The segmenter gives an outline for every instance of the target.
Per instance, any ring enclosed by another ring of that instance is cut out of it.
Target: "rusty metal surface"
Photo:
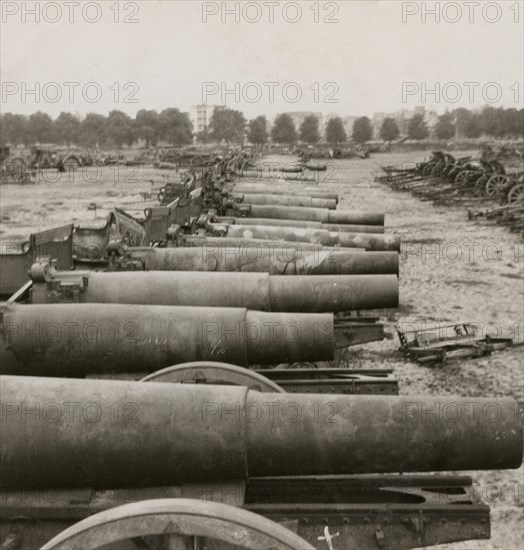
[[[302,169],[291,169],[291,171],[282,171],[278,169],[260,171],[260,170],[253,171],[253,170],[242,171],[242,177],[248,179],[252,178],[256,180],[263,180],[265,179],[272,183],[276,180],[283,180],[293,182],[312,182],[310,183],[318,182],[318,177],[306,175],[305,174]]]
[[[71,527],[43,546],[41,550],[96,550],[106,545],[144,537],[159,536],[171,548],[186,548],[186,542],[196,546],[197,536],[200,543],[228,545],[224,548],[243,548],[247,550],[262,550],[270,548],[276,548],[284,550],[315,550],[313,546],[291,531],[266,518],[243,509],[217,503],[183,499],[162,499],[145,501],[119,506],[92,516]]]
[[[320,228],[321,229],[302,227],[276,226],[242,225],[240,219],[233,225],[209,224],[206,226],[212,235],[215,228],[217,233],[225,231],[228,238],[268,240],[277,240],[290,242],[318,243],[328,246],[340,246],[346,248],[361,248],[372,251],[400,251],[401,241],[400,236],[366,233],[335,232]]]
[[[328,214],[330,211],[326,209],[292,207],[288,207],[271,205],[267,206],[261,205],[252,205],[246,217],[263,218],[269,218],[286,219],[312,221],[316,221],[326,223],[330,222]]]
[[[32,550],[39,548],[66,528],[90,515],[127,503],[163,498],[191,498],[208,502],[221,502],[235,506],[244,506],[249,510],[270,518],[310,541],[318,550],[326,548],[326,526],[337,550],[376,550],[381,547],[399,550],[463,540],[489,539],[490,531],[489,507],[481,503],[470,478],[463,476],[423,476],[419,475],[387,476],[349,476],[251,478],[246,486],[241,481],[206,484],[195,484],[165,487],[97,491],[90,489],[56,490],[45,492],[2,492],[0,500],[0,541],[4,542],[10,537],[18,543],[17,550]],[[22,518],[33,518],[30,522]]]
[[[212,245],[197,248],[154,248],[132,249],[128,251],[128,257],[131,261],[138,260],[146,271],[221,271],[266,272],[273,275],[385,274],[399,274],[399,255],[394,252],[315,252],[299,251],[295,249],[289,250],[284,246],[277,249],[263,248],[243,251],[228,250]]]
[[[399,236],[367,233],[358,234],[341,232],[330,232],[330,238],[327,242],[333,245],[339,245],[342,247],[356,247],[363,248],[368,251],[393,251],[400,252],[401,248],[401,239]]]
[[[18,246],[11,246],[7,243],[3,243],[0,259],[0,296],[6,297],[14,293],[29,279],[28,272],[32,264],[40,257],[55,258],[60,269],[71,269],[73,265],[73,224],[63,226],[33,234],[28,242]]]
[[[338,232],[361,233],[367,233],[382,234],[386,232],[384,226],[378,225],[367,225],[345,224],[337,224],[325,223],[327,224],[322,224],[322,228],[331,231]]]
[[[73,252],[76,260],[85,262],[94,261],[99,261],[107,256],[107,247],[111,238],[111,230],[113,219],[113,215],[111,212],[107,217],[103,225],[98,224],[86,225],[86,224],[76,227],[73,237]]]
[[[180,483],[227,480],[269,476],[438,471],[518,468],[522,461],[522,426],[517,403],[511,399],[475,399],[476,407],[470,407],[470,413],[454,422],[439,414],[420,414],[426,407],[443,409],[451,403],[461,411],[472,400],[467,398],[314,395],[253,392],[241,387],[59,379],[3,376],[1,380],[3,404],[10,404],[0,426],[2,461],[1,484],[3,489],[27,490],[41,488],[91,487],[95,488],[161,486]],[[76,403],[78,414],[55,416],[56,422],[41,422],[35,415],[23,414],[22,403],[28,411],[47,403]],[[116,403],[123,405],[133,403],[136,423],[113,417]],[[504,412],[496,423],[485,414],[485,408],[495,404]],[[98,406],[97,423],[92,422],[92,414],[83,413],[93,402]]]
[[[329,314],[296,314],[259,312],[236,308],[210,308],[100,304],[53,304],[49,305],[20,305],[4,308],[2,319],[2,345],[0,349],[0,372],[4,374],[83,377],[87,374],[104,373],[153,372],[175,364],[199,360],[224,361],[244,366],[270,364],[284,362],[333,360],[335,351],[334,318]]]
[[[64,487],[123,488],[174,485],[192,481],[242,480],[247,476],[246,447],[248,443],[245,422],[225,422],[217,415],[204,424],[201,418],[208,403],[216,403],[218,399],[234,406],[245,402],[248,389],[222,385],[218,396],[216,386],[197,386],[156,383],[122,382],[21,377],[2,377],[2,402],[31,408],[50,403],[65,407],[65,403],[78,404],[70,414],[64,414],[55,422],[42,422],[37,418],[9,416],[1,425],[2,469],[0,482],[3,488],[47,488],[56,489]]]
[[[308,186],[288,184],[283,185],[276,183],[270,185],[266,185],[241,181],[228,186],[232,193],[236,193],[257,194],[270,193],[274,195],[287,195],[304,196],[313,198],[332,199],[338,202],[339,198],[338,194],[320,186]]]
[[[294,410],[293,421],[280,422],[268,412],[249,426],[249,469],[256,476],[311,475],[354,473],[407,472],[518,468],[522,462],[522,423],[517,403],[511,399],[474,399],[451,397],[444,398],[436,397],[342,396],[293,394]],[[285,393],[271,398],[276,411],[284,410],[289,398]],[[267,395],[254,393],[248,395],[249,401],[260,406]],[[468,411],[454,422],[450,422],[445,411]],[[496,422],[486,412],[491,406],[501,411]],[[315,419],[314,411],[305,412],[314,403],[319,416]]]
[[[212,237],[204,235],[187,235],[182,238],[178,244],[182,247],[188,247],[212,245],[217,247],[228,248],[233,254],[235,249],[253,249],[268,248],[273,249],[285,246],[289,251],[296,250],[300,252],[307,251],[338,252],[337,251],[353,252],[364,251],[362,248],[345,248],[338,245],[324,245],[320,243],[295,242],[291,242],[262,239],[253,239],[226,237]]]
[[[280,478],[254,478],[249,481],[246,496],[246,508],[276,520],[285,516],[289,528],[320,549],[326,549],[326,536],[331,536],[334,548],[341,550],[376,550],[384,547],[390,550],[404,550],[466,540],[488,539],[490,535],[489,507],[482,503],[473,486],[471,478],[463,476],[423,476],[417,475],[387,476],[368,476],[359,475],[347,477],[334,476],[322,479],[302,477]]]
[[[295,227],[314,229],[322,229],[322,225],[321,222],[311,221],[303,221],[282,219],[260,218],[251,218],[217,217],[217,222],[220,223],[232,224],[253,225]]]
[[[328,223],[339,224],[352,224],[375,225],[385,225],[385,214],[381,212],[366,212],[352,211],[336,210],[334,211],[328,211]]]
[[[328,224],[315,221],[294,220],[263,218],[223,218],[217,217],[218,223],[225,223],[247,225],[281,226],[296,227],[314,229],[325,229],[329,231],[339,232],[362,233],[371,233],[380,234],[385,232],[384,226],[376,225],[333,224]]]
[[[364,212],[337,210],[332,210],[317,208],[288,207],[275,205],[263,206],[265,205],[252,205],[247,217],[264,218],[270,218],[319,221],[323,223],[344,224],[371,225],[384,225],[385,217],[383,213]]]
[[[398,380],[394,377],[392,369],[374,369],[370,370],[337,368],[333,369],[309,369],[293,368],[291,369],[268,369],[258,372],[289,393],[314,393],[337,394],[366,394],[399,395]]]
[[[267,273],[241,273],[162,271],[100,272],[61,272],[51,269],[47,270],[44,264],[34,264],[32,274],[33,284],[32,295],[33,303],[62,302],[133,304],[179,306],[236,307],[262,311],[285,312],[337,312],[398,307],[399,299],[399,282],[396,275],[298,275],[294,277],[271,275]],[[74,294],[69,290],[72,286],[76,288]]]
[[[338,243],[331,242],[329,232],[321,229],[313,229],[292,227],[266,226],[244,226],[237,222],[236,224],[227,226],[227,236],[233,238],[252,239],[275,240],[294,242],[319,243],[329,245]]]
[[[397,277],[393,275],[362,275],[340,276],[292,277],[269,277],[271,308],[283,311],[317,311],[332,312],[372,309],[394,308],[399,306],[399,285]]]
[[[270,205],[293,206],[304,207],[323,208],[333,210],[337,208],[337,201],[333,199],[316,198],[305,196],[271,194],[271,190],[269,189],[265,194],[246,193],[231,193],[231,197],[235,200],[239,200],[245,204],[262,205]]]

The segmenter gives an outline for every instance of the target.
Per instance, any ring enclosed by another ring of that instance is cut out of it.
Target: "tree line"
[[[145,140],[147,146],[154,145],[161,141],[179,146],[192,143],[193,139],[192,125],[188,115],[175,108],[169,108],[159,113],[153,110],[140,110],[133,119],[120,110],[113,110],[106,116],[94,113],[90,113],[83,119],[71,113],[63,112],[54,120],[47,114],[39,111],[29,116],[9,113],[2,114],[0,120],[0,140],[2,144],[23,145],[27,146],[36,143],[43,143],[69,146],[74,145],[90,148],[97,147],[106,147],[119,148],[125,145],[131,145],[139,139]]]
[[[499,139],[521,139],[524,135],[524,109],[518,110],[514,108],[509,109],[486,107],[480,111],[474,112],[464,108],[459,108],[451,112],[447,112],[440,116],[433,128],[429,128],[424,113],[417,113],[409,120],[406,137],[413,140],[423,140],[433,137],[439,140],[449,140],[453,138],[464,139],[474,139],[484,136]],[[380,137],[385,141],[390,142],[400,138],[400,130],[395,120],[391,118],[385,118],[380,129]]]
[[[147,147],[163,143],[179,146],[191,144],[194,136],[192,124],[188,115],[175,108],[168,108],[159,113],[154,110],[139,110],[134,119],[121,111],[113,110],[106,116],[90,113],[83,119],[64,111],[54,120],[46,113],[38,112],[28,116],[9,113],[2,114],[0,120],[0,143],[27,146],[34,143],[50,143],[67,146],[100,147],[122,147],[143,139]],[[273,143],[291,145],[299,142],[314,145],[323,140],[333,146],[351,141],[362,144],[374,139],[374,129],[371,120],[366,116],[356,119],[353,125],[351,135],[347,134],[343,120],[339,117],[330,118],[326,124],[324,136],[321,135],[319,119],[314,115],[306,116],[297,129],[294,119],[288,114],[279,114],[270,130],[267,118],[263,115],[247,122],[242,112],[224,107],[219,107],[214,110],[208,129],[195,135],[198,143],[212,143],[221,142],[242,144],[246,141],[256,145],[264,145],[271,139]],[[487,107],[476,113],[463,107],[441,115],[435,125],[430,129],[423,113],[417,113],[408,121],[407,130],[403,132],[394,118],[386,117],[382,122],[378,133],[383,141],[390,143],[402,137],[417,140],[423,140],[433,137],[440,140],[448,140],[454,138],[477,138],[484,136],[501,139],[521,138],[524,134],[524,110]]]

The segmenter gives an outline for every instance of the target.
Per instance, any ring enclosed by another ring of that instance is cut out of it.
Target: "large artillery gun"
[[[11,157],[11,148],[7,146],[0,146],[0,185],[5,184],[34,184],[36,180],[34,171],[29,169],[26,161],[20,157]]]
[[[176,199],[166,206],[153,206],[145,209],[143,218],[139,218],[117,208],[107,218],[104,224],[98,227],[84,226],[76,228],[74,238],[76,260],[94,262],[107,261],[109,244],[117,241],[135,247],[145,246],[162,247],[179,247],[212,245],[221,243],[228,246],[266,243],[264,248],[281,246],[291,242],[300,250],[335,251],[345,249],[379,251],[400,251],[400,237],[384,234],[384,225],[325,225],[321,222],[294,221],[287,219],[221,217],[215,210],[204,208],[201,189],[195,189],[184,199]],[[384,216],[354,212],[354,221],[363,221],[371,219],[372,223],[378,223]]]
[[[325,362],[340,364],[349,346],[386,338],[384,327],[376,317],[363,317],[350,312],[372,309],[394,307],[398,304],[398,280],[396,275],[302,276],[271,276],[266,273],[235,273],[148,271],[111,272],[85,271],[57,271],[54,262],[39,261],[30,270],[31,280],[11,297],[2,315],[2,340],[5,354],[3,372],[15,373],[83,376],[96,371],[147,372],[179,362],[200,360],[227,361],[246,366]],[[331,312],[343,312],[335,318]]]
[[[326,196],[318,193],[301,195],[272,193],[272,186],[258,187],[257,192],[239,191],[230,187],[227,179],[216,166],[212,166],[199,173],[194,173],[191,182],[191,189],[187,188],[184,196],[176,192],[164,196],[162,202],[164,206],[173,202],[176,198],[185,199],[190,192],[200,189],[202,194],[204,213],[210,209],[215,211],[222,216],[279,219],[290,219],[300,221],[313,221],[330,224],[353,225],[384,225],[384,213],[360,212],[336,210],[338,199],[331,191]]]
[[[399,283],[396,275],[352,275],[282,276],[265,273],[231,273],[209,272],[157,271],[102,272],[98,271],[58,271],[48,262],[34,263],[31,269],[30,299],[32,303],[110,303],[210,307],[240,307],[261,311],[286,312],[342,312],[396,308],[399,301]]]
[[[187,362],[207,362],[194,365],[180,373],[180,382],[192,379],[199,383],[208,380],[239,385],[237,373],[227,369],[212,369],[217,361],[248,367],[263,368],[266,377],[283,386],[318,392],[328,389],[332,392],[398,394],[398,383],[391,370],[332,369],[344,361],[344,353],[348,346],[383,337],[381,325],[365,320],[336,318],[331,314],[297,314],[260,312],[237,308],[216,308],[106,304],[51,304],[29,305],[12,302],[1,307],[0,373],[12,375],[83,377],[141,378],[164,367]],[[243,368],[242,385],[253,373]]]
[[[169,271],[251,272],[261,272],[273,275],[343,275],[392,274],[399,275],[399,255],[395,252],[360,252],[336,250],[327,251],[319,250],[304,250],[300,247],[276,244],[272,247],[259,247],[255,242],[242,247],[224,247],[213,244],[206,239],[206,243],[200,246],[169,248],[159,248],[147,247],[118,249],[110,258],[108,270]]]
[[[470,157],[456,158],[450,154],[442,151],[435,151],[427,161],[399,167],[383,167],[385,174],[377,179],[386,183],[396,190],[408,191],[424,200],[432,200],[436,204],[462,204],[468,207],[468,218],[473,219],[484,216],[488,219],[492,219],[516,232],[521,231],[524,226],[524,174],[521,154],[513,155],[513,160],[508,159],[504,154],[491,155],[479,154],[474,158]]]
[[[487,399],[350,396],[254,391],[242,386],[169,384],[169,373],[160,373],[148,380],[139,382],[2,377],[2,416],[0,444],[2,448],[0,543],[17,545],[21,550],[175,548],[320,549],[405,549],[471,539],[489,538],[489,507],[481,502],[470,477],[416,473],[425,472],[518,468],[522,459],[522,424],[516,402],[510,399]],[[492,410],[500,411],[494,423]]]
[[[352,248],[342,252],[323,250],[322,234],[331,238],[333,233],[321,228],[296,229],[291,226],[237,225],[238,220],[219,218],[206,207],[202,188],[194,188],[198,177],[183,177],[183,195],[171,204],[147,209],[145,220],[138,220],[115,208],[102,228],[76,228],[73,234],[74,262],[77,268],[89,266],[90,271],[58,271],[44,260],[36,262],[30,271],[31,279],[14,293],[8,302],[12,305],[71,303],[87,304],[102,303],[128,306],[128,310],[120,309],[122,315],[129,317],[132,305],[189,307],[240,308],[244,310],[280,311],[285,314],[296,311],[341,312],[334,322],[337,334],[344,335],[336,341],[344,343],[325,355],[282,352],[272,358],[273,363],[309,361],[339,361],[347,346],[385,338],[384,328],[375,317],[361,317],[360,310],[394,307],[398,304],[398,253],[362,254],[357,246],[378,241],[389,242],[384,235],[365,234],[359,241],[346,241]],[[255,364],[253,359],[237,358],[233,350],[227,358],[191,349],[191,352],[165,356],[164,361],[209,360],[226,359],[243,364]],[[263,240],[262,257],[246,263],[245,258],[238,255],[232,260],[228,256],[231,245],[258,245],[262,241],[253,237],[271,236],[276,240]],[[284,252],[285,237],[298,242],[300,256],[273,258],[276,244]],[[160,338],[173,339],[173,335],[166,337],[162,330],[147,327],[144,348],[151,351],[150,342]],[[64,315],[67,321],[72,321],[71,313],[52,308],[48,313],[54,320]],[[40,348],[34,343],[28,349],[18,350],[18,357],[32,357]],[[39,314],[30,309],[22,309],[27,322],[34,321]],[[102,347],[92,356],[104,366],[106,349]],[[179,248],[144,247],[144,244],[175,245]],[[209,262],[209,245],[215,247],[215,258]],[[92,268],[114,270],[122,273],[94,272]],[[96,322],[91,313],[86,313],[86,322]],[[371,215],[373,224],[384,220],[379,216]],[[185,328],[201,318],[194,309],[195,317]],[[220,338],[214,343],[220,350],[224,343]],[[112,316],[115,323],[117,314],[106,310],[106,316]],[[262,363],[271,363],[267,356],[257,359]],[[226,324],[229,318],[225,314],[220,318]],[[185,334],[177,333],[175,340],[183,338]],[[59,354],[55,349],[50,355],[57,358]],[[238,339],[246,347],[246,337]],[[29,360],[28,370],[35,365]],[[208,259],[203,263],[204,250]],[[179,318],[188,319],[186,312]],[[233,236],[223,236],[231,230]]]

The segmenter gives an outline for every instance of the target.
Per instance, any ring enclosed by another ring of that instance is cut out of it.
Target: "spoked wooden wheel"
[[[463,185],[467,183],[469,179],[469,172],[466,170],[462,170],[464,171],[459,172],[455,179],[455,183],[459,185]]]
[[[315,550],[306,541],[282,526],[263,517],[239,508],[223,504],[186,499],[161,499],[143,501],[117,507],[94,515],[72,526],[47,543],[41,550],[92,550],[101,549],[108,550],[124,548],[128,549],[151,548],[166,550],[201,550],[205,549],[258,550],[280,549],[295,550]],[[146,543],[153,538],[159,542],[152,545]],[[130,547],[121,545],[129,540]]]
[[[520,204],[524,203],[524,184],[517,184],[510,189],[507,196],[507,200],[508,204]]]
[[[6,181],[17,182],[23,182],[27,167],[25,161],[21,158],[17,157],[10,160],[4,162],[3,169],[5,173],[6,177]]]
[[[487,196],[494,196],[498,194],[504,187],[509,181],[507,176],[498,174],[491,177],[486,183],[485,187],[485,191]]]

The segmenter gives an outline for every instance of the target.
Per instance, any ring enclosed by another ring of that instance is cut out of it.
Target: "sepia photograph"
[[[0,0],[0,550],[523,550],[524,535],[524,0],[72,0]]]

